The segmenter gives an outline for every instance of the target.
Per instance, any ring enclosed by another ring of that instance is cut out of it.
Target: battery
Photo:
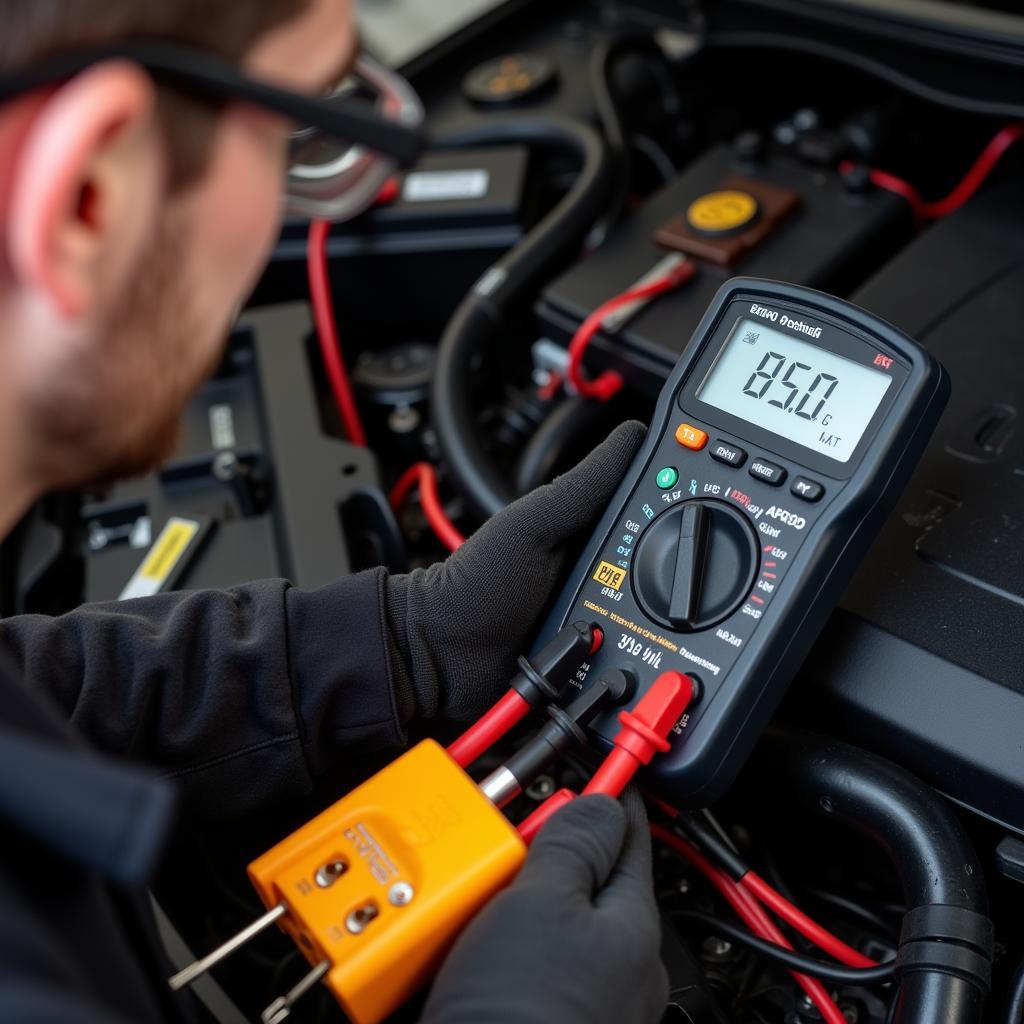
[[[755,164],[737,157],[729,146],[716,144],[626,220],[603,245],[569,269],[545,289],[536,307],[542,337],[565,347],[587,316],[609,299],[631,288],[665,258],[675,239],[700,268],[688,283],[644,306],[616,331],[599,331],[586,358],[593,373],[611,366],[633,385],[653,396],[675,363],[722,281],[739,273],[813,287],[843,295],[859,282],[911,231],[911,220],[905,201],[881,190],[859,191],[848,189],[839,175],[811,167],[785,154],[769,152]],[[745,182],[750,191],[761,193],[762,219],[735,226],[746,234],[697,245],[695,231],[687,230],[686,215],[725,191],[736,192]],[[762,197],[784,193],[794,199],[778,214],[767,210]],[[763,213],[772,212],[772,223],[767,225]]]

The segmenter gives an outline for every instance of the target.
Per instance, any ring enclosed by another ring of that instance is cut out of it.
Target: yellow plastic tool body
[[[279,921],[313,965],[330,962],[324,982],[355,1024],[375,1024],[391,1013],[428,980],[460,931],[495,892],[511,881],[525,858],[525,846],[516,831],[439,744],[425,740],[250,864],[248,874],[268,909],[284,901],[289,911]]]

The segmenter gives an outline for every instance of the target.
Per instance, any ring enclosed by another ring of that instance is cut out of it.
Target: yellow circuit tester
[[[523,658],[509,693],[448,749],[426,739],[252,862],[247,872],[268,912],[224,944],[170,978],[172,990],[186,986],[274,923],[291,937],[312,967],[302,980],[263,1011],[263,1024],[282,1024],[302,995],[322,981],[354,1024],[379,1024],[428,982],[459,934],[481,908],[519,872],[529,843],[549,817],[575,794],[563,789],[516,827],[499,810],[561,755],[588,742],[584,729],[603,710],[628,704],[635,692],[635,679],[625,670],[604,671],[563,708],[554,703],[576,665],[600,646],[603,634],[597,626],[577,622],[559,633],[532,663]],[[693,680],[677,672],[665,671],[631,711],[619,712],[620,730],[614,745],[585,791],[617,796],[638,768],[669,747],[667,737],[694,695]],[[529,710],[547,704],[548,724],[477,785],[464,769]],[[557,688],[537,665],[560,678]]]
[[[464,769],[491,742],[532,709],[554,703],[583,659],[602,642],[600,629],[577,622],[559,633],[531,662],[524,659],[507,695],[448,751],[430,739],[416,746],[249,864],[248,874],[268,912],[217,949],[172,976],[171,989],[182,989],[276,922],[295,942],[313,968],[296,986],[268,1006],[261,1017],[265,1024],[278,1024],[288,1017],[293,1004],[321,980],[355,1024],[377,1024],[428,982],[459,933],[485,903],[516,875],[526,855],[526,843],[500,810],[495,794],[478,787]],[[590,697],[587,715],[600,704]],[[582,733],[574,723],[559,728]],[[550,714],[568,718],[560,708]],[[603,682],[593,692],[603,694]]]
[[[395,1010],[430,978],[459,932],[486,902],[517,874],[527,849],[516,830],[442,747],[430,739],[422,742],[251,863],[247,873],[269,911],[228,943],[171,978],[171,988],[181,988],[275,922],[294,940],[313,968],[299,984],[263,1011],[266,1024],[284,1021],[296,1001],[322,979],[354,1024],[374,1024]]]

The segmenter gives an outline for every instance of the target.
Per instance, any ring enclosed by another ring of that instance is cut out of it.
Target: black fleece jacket
[[[402,744],[383,608],[384,571],[376,570],[349,577],[319,591],[303,592],[282,581],[267,581],[230,590],[171,594],[113,605],[87,606],[59,618],[24,616],[0,622],[0,930],[0,1020],[14,1022],[164,1021],[187,1016],[187,1000],[171,996],[163,981],[170,969],[142,937],[147,928],[138,895],[162,848],[178,799],[195,815],[223,818],[309,791],[313,777],[344,753],[348,755]]]

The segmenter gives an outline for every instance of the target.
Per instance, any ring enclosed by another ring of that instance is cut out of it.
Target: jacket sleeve
[[[14,657],[28,687],[55,702],[77,732],[99,749],[153,766],[178,782],[187,805],[200,814],[246,814],[268,803],[307,792],[313,776],[328,768],[342,751],[351,754],[402,744],[383,606],[384,569],[352,575],[317,591],[302,591],[283,581],[265,581],[230,590],[175,593],[132,601],[84,606],[61,617],[22,616],[0,621],[0,646]]]

